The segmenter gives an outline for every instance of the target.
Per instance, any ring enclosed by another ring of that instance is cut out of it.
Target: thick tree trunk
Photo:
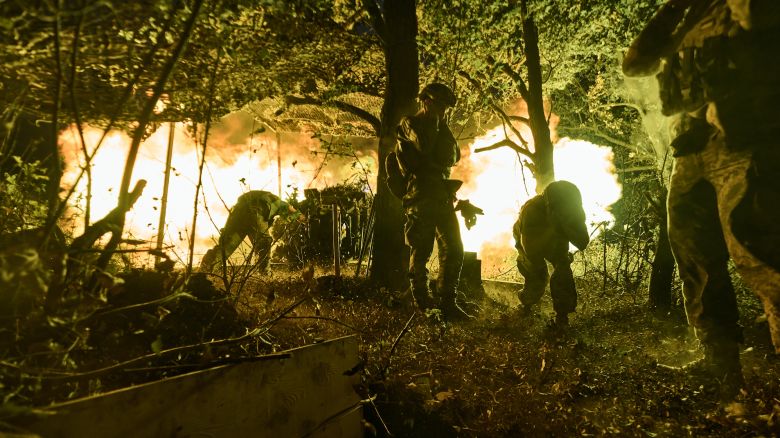
[[[542,75],[539,49],[538,30],[532,17],[527,13],[525,0],[522,4],[524,10],[523,31],[523,37],[525,45],[526,59],[526,65],[528,69],[528,97],[527,102],[531,129],[534,141],[534,156],[535,174],[537,181],[537,192],[540,193],[547,185],[555,180],[553,157],[553,146],[550,136],[550,131],[545,111],[542,87],[543,80]]]
[[[397,0],[385,3],[384,41],[388,83],[383,106],[379,144],[379,166],[376,201],[376,220],[372,253],[371,278],[379,285],[395,290],[401,290],[407,286],[408,249],[405,245],[403,234],[403,213],[400,200],[391,194],[385,182],[386,176],[384,166],[385,157],[393,150],[396,142],[396,129],[402,116],[414,112],[418,90],[419,70],[416,45],[417,27],[416,6],[414,0]]]

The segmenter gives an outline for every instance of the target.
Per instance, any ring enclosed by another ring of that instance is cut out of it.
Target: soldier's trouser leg
[[[724,242],[741,278],[761,300],[768,319],[770,332],[776,352],[780,352],[780,273],[750,251],[736,238],[732,224],[735,216],[739,217],[740,209],[745,207],[742,202],[746,195],[751,196],[748,190],[749,172],[753,163],[751,152],[742,150],[732,151],[725,146],[723,137],[717,136],[712,139],[704,151],[691,157],[696,161],[684,163],[683,176],[688,174],[685,168],[695,168],[692,163],[696,164],[714,188],[717,204],[718,216]],[[767,240],[772,239],[778,228],[765,229]],[[680,161],[690,157],[679,157],[675,164],[679,165]],[[735,301],[733,313],[737,313]],[[673,175],[673,188],[675,176]],[[727,305],[732,305],[730,300]]]
[[[434,221],[428,214],[427,210],[418,206],[406,208],[405,228],[404,232],[406,243],[410,248],[409,276],[411,289],[419,305],[425,307],[430,301],[430,296],[428,284],[428,274],[427,263],[432,253],[436,230]]]
[[[551,298],[556,315],[566,315],[575,311],[577,303],[577,293],[573,275],[567,254],[560,259],[553,262],[553,271],[550,280]]]
[[[669,239],[683,283],[683,292],[688,319],[704,349],[704,361],[691,363],[691,372],[700,369],[723,384],[719,387],[725,396],[735,395],[743,381],[739,356],[739,343],[742,339],[741,329],[738,323],[739,316],[735,294],[727,267],[729,256],[719,217],[719,207],[715,189],[708,181],[701,179],[691,187],[681,184],[686,181],[673,175],[668,200],[669,228]],[[685,172],[676,162],[675,173]]]
[[[242,242],[247,235],[248,231],[243,223],[235,220],[231,220],[232,214],[228,220],[220,235],[218,244],[207,252],[201,261],[200,270],[206,272],[211,272],[216,268],[221,269],[224,260],[227,260]]]
[[[517,264],[518,270],[524,278],[524,285],[519,297],[522,305],[528,307],[538,303],[545,291],[549,277],[547,265],[545,261],[542,257],[538,257],[532,260],[523,250],[518,249]]]
[[[455,212],[450,205],[448,209],[446,205],[438,214],[438,219],[436,230],[436,240],[438,245],[439,265],[439,271],[437,281],[437,290],[443,303],[454,302],[455,299],[464,257],[464,248],[460,233],[460,227]]]
[[[669,237],[671,246],[683,283],[683,292],[687,317],[703,344],[710,344],[726,340],[735,342],[741,339],[741,330],[738,324],[738,312],[735,295],[727,267],[729,256],[719,220],[716,194],[711,184],[701,179],[691,186],[681,184],[683,180],[676,178],[680,172],[687,170],[677,161],[668,197]]]
[[[780,355],[780,275],[778,271],[780,267],[780,151],[776,147],[756,152],[747,173],[745,194],[731,214],[733,238],[727,238],[731,254],[742,278],[761,299],[766,314],[775,351]]]
[[[267,231],[266,229],[265,232],[259,232],[252,237],[252,251],[257,257],[257,261],[260,272],[264,274],[268,273],[270,265],[271,247],[272,249],[273,239]]]

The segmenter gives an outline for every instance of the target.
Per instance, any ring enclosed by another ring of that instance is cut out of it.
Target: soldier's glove
[[[469,229],[475,225],[477,220],[477,215],[482,215],[484,214],[483,210],[477,207],[472,204],[467,200],[458,200],[458,201],[455,207],[455,211],[460,211],[462,217],[464,218],[467,229]]]

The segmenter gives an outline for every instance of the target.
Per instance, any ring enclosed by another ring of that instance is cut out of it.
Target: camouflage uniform
[[[226,261],[248,235],[252,244],[252,253],[258,255],[261,271],[266,272],[270,263],[270,253],[273,240],[269,232],[275,216],[286,216],[298,213],[276,195],[265,191],[250,191],[240,196],[230,213],[225,225],[220,234],[219,243],[205,254],[201,262],[200,271],[211,272],[217,263],[221,265],[222,256]]]
[[[460,160],[460,150],[452,133],[443,120],[438,124],[419,115],[403,118],[398,130],[398,155],[408,179],[406,193],[402,200],[405,211],[405,240],[410,249],[410,266],[409,274],[412,292],[418,304],[424,307],[430,307],[427,263],[432,253],[434,240],[438,246],[439,270],[436,289],[443,306],[454,304],[464,254],[459,225],[454,208],[455,193],[460,183],[449,179],[451,167]]]
[[[569,249],[569,242],[573,243],[580,249],[584,249],[589,241],[580,193],[576,186],[566,181],[557,181],[552,183],[540,194],[526,202],[521,209],[519,216],[513,227],[513,234],[517,251],[517,268],[526,281],[520,296],[521,305],[526,309],[540,301],[549,280],[552,300],[558,323],[567,324],[568,314],[574,312],[577,304],[577,293],[570,264]],[[552,277],[548,275],[547,261],[553,265]]]
[[[659,76],[663,109],[666,115],[677,115],[681,129],[672,144],[675,149],[674,167],[668,195],[669,238],[682,280],[687,316],[705,350],[705,363],[717,377],[723,376],[741,385],[738,345],[742,337],[735,294],[727,267],[728,258],[732,259],[741,277],[761,299],[767,315],[775,349],[780,353],[780,278],[778,256],[780,205],[780,163],[777,156],[780,115],[777,108],[780,53],[776,45],[778,34],[778,3],[774,0],[713,0],[696,2],[688,9],[679,1],[666,3],[634,43],[624,63],[625,73],[638,75],[656,59],[664,58],[665,67]],[[672,32],[679,25],[680,38],[675,38]]]

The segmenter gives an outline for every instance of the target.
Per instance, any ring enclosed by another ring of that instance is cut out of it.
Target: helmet
[[[450,107],[456,105],[457,99],[452,90],[448,86],[441,83],[431,83],[424,87],[419,96],[422,99],[432,99],[430,100],[441,102]]]

